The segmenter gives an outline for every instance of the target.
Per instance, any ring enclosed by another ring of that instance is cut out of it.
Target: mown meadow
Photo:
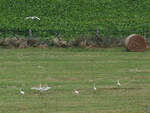
[[[17,49],[8,49],[0,48],[0,113],[141,113],[147,112],[143,110],[145,109],[149,111],[150,103],[149,99],[150,89],[149,87],[150,83],[149,77],[150,72],[149,65],[150,64],[149,49],[144,52],[128,52],[123,48],[53,48],[44,48],[46,49],[35,48],[29,47],[31,48]],[[150,16],[149,12],[150,4],[149,0],[140,1],[142,0],[93,0],[0,0],[0,7],[1,11],[0,16],[0,38],[12,37],[23,38],[27,38],[29,30],[30,28],[32,31],[33,39],[49,40],[60,37],[65,40],[69,41],[78,38],[95,37],[95,35],[105,38],[124,38],[132,33],[136,33],[144,36],[149,37],[149,21]],[[30,89],[33,87],[37,87],[41,85],[53,87],[47,91],[41,93],[38,91]],[[40,20],[26,20],[24,19],[29,16],[36,16],[40,18]],[[74,95],[74,89],[79,91],[78,95]],[[95,92],[92,88],[95,83],[97,89]],[[20,87],[25,92],[23,96],[20,92]],[[121,86],[117,88],[117,82],[119,79]]]
[[[150,96],[149,98],[150,90],[149,86],[150,84],[150,72],[149,65],[150,63],[149,50],[141,53],[131,52],[126,52],[123,48],[119,48],[91,49],[69,48],[68,49],[58,48],[41,49],[33,48],[28,48],[24,49],[0,49],[1,54],[0,59],[0,113],[140,113],[145,112],[144,109],[145,106],[150,106]],[[49,90],[41,93],[37,92],[39,91],[31,90],[31,87],[38,86],[41,84],[46,85],[53,87]],[[76,89],[80,92],[78,96],[74,94],[74,89]],[[25,93],[24,95],[21,95],[19,89],[22,88]],[[120,80],[121,86],[117,88],[117,80]],[[95,92],[93,89],[94,82],[97,89]]]
[[[97,29],[99,29],[99,35],[106,37],[115,37],[120,38],[125,37],[132,33],[142,34],[143,36],[145,32],[148,38],[149,35],[150,19],[150,14],[149,10],[150,6],[150,1],[148,0],[140,1],[142,0],[84,0],[27,0],[0,0],[0,7],[1,11],[0,16],[0,37],[14,37],[12,36],[21,37],[28,37],[28,30],[31,29],[33,30],[33,37],[39,37],[43,39],[51,39],[56,37],[56,33],[60,35],[63,39],[67,40],[71,40],[74,38],[81,36],[88,36],[95,35]],[[25,20],[25,17],[29,16],[36,16],[40,18],[40,21],[36,20]]]

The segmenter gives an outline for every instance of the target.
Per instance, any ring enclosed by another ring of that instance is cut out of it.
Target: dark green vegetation
[[[28,30],[32,28],[34,37],[53,38],[56,36],[54,32],[57,32],[62,37],[67,40],[71,40],[73,38],[83,35],[89,35],[87,36],[95,35],[96,29],[100,30],[99,35],[107,37],[107,36],[112,37],[120,37],[118,38],[124,37],[132,33],[144,34],[144,30],[149,37],[149,31],[147,31],[150,26],[150,10],[149,12],[150,6],[150,1],[146,0],[142,1],[143,0],[0,0],[0,10],[1,8],[0,17],[0,37],[15,36],[13,35],[20,36],[28,36]],[[30,20],[25,20],[24,18],[28,16],[36,16],[40,17],[41,21],[35,20],[36,21]]]
[[[1,53],[0,60],[0,113],[140,113],[144,112],[144,106],[146,105],[150,106],[150,87],[150,68],[149,70],[150,63],[149,50],[145,52],[141,53],[129,52],[125,52],[123,48],[113,49],[53,49],[33,49],[14,49],[12,52],[12,49],[0,49]],[[49,90],[40,94],[36,91],[29,89],[33,86],[38,86],[40,83],[49,85],[53,88]],[[73,93],[73,89],[77,89],[81,92],[77,97]],[[21,95],[19,91],[20,86],[25,91],[25,95]],[[121,83],[121,88],[117,88],[116,83],[119,79]],[[96,84],[97,90],[95,93],[92,88],[94,83]]]

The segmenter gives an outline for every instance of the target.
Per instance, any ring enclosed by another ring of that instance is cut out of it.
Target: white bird
[[[144,110],[144,111],[148,111],[148,105],[145,105]]]
[[[79,94],[79,90],[78,92],[75,88],[74,91],[75,95],[78,95]]]
[[[36,19],[40,20],[40,18],[35,16],[30,17],[32,16],[24,18],[27,19]]]
[[[23,96],[24,95],[24,91],[20,88],[20,92]]]
[[[93,89],[95,92],[96,90],[95,83]]]
[[[47,87],[42,87],[40,83],[40,87],[32,87],[31,89],[37,90],[41,92],[49,90],[51,87],[45,86]]]
[[[119,79],[117,82],[117,86],[120,87],[121,83],[120,85]]]

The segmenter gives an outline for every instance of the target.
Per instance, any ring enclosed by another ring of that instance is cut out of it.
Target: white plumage
[[[78,95],[79,94],[79,90],[78,92],[75,88],[74,91],[75,95]]]
[[[31,89],[40,91],[41,92],[49,90],[51,87],[45,86],[47,87],[42,87],[40,83],[40,87],[32,87]]]
[[[117,86],[120,87],[121,83],[120,85],[119,79],[117,82]]]
[[[20,94],[24,95],[24,91],[20,88]]]
[[[96,87],[94,83],[94,85],[93,90],[96,91]]]
[[[35,16],[30,17],[32,16],[24,18],[27,19],[35,19],[40,20],[40,18]]]
[[[147,112],[148,110],[148,105],[145,105],[144,110],[145,111]]]

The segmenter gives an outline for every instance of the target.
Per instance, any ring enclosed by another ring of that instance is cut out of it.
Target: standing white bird
[[[35,19],[40,20],[40,18],[36,16],[31,16],[29,17],[24,18],[27,19]]]
[[[96,91],[95,82],[94,85],[93,90]]]
[[[75,89],[74,90],[75,95],[78,95],[79,93],[79,91]]]
[[[117,82],[117,86],[120,87],[121,83],[120,85],[119,79]]]
[[[144,110],[145,111],[147,112],[148,110],[148,105],[145,105]]]
[[[20,88],[20,94],[24,95],[24,91]]]
[[[37,90],[41,92],[46,91],[52,87],[45,86],[47,87],[42,87],[41,83],[40,86],[41,87],[32,87],[31,89]]]

